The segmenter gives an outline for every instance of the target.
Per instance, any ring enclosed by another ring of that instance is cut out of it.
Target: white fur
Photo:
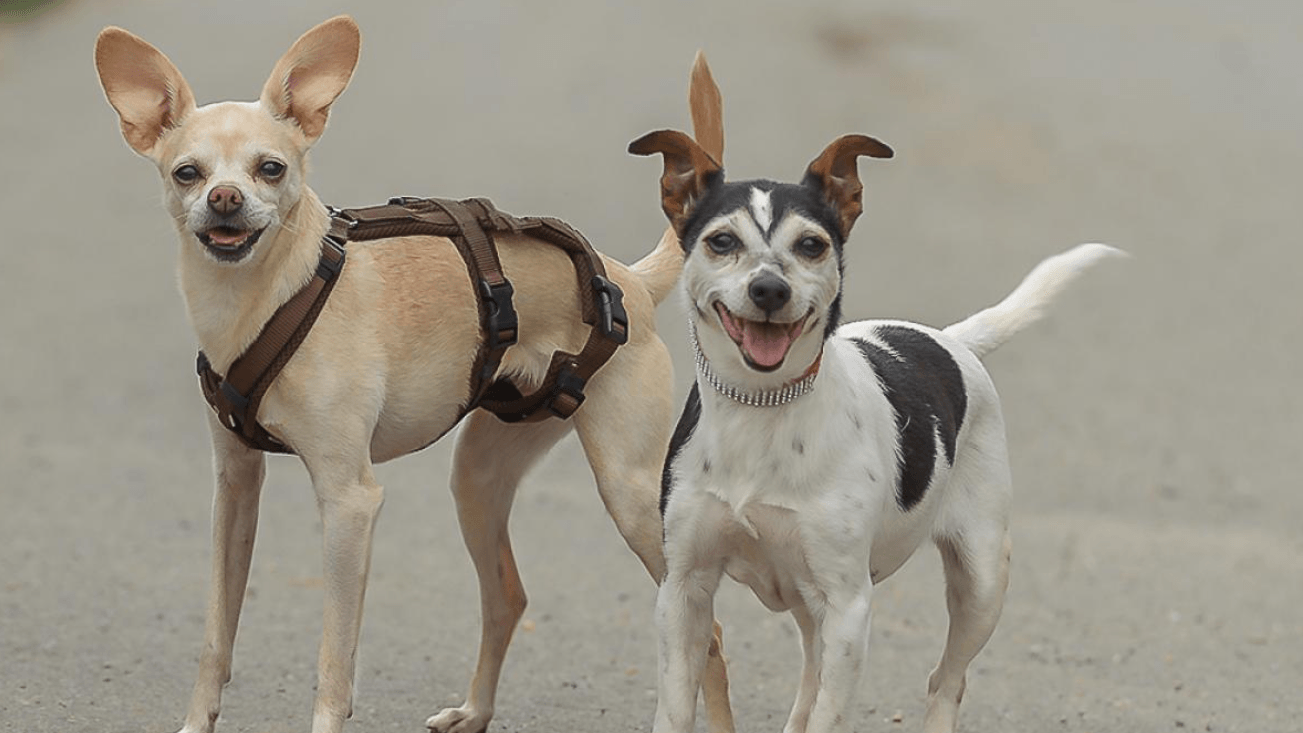
[[[1104,258],[1129,256],[1123,251],[1100,243],[1088,243],[1043,261],[1001,302],[947,328],[945,332],[963,343],[980,357],[999,347],[1015,334],[1041,318],[1050,302],[1064,289],[1087,269]]]
[[[660,694],[654,729],[659,733],[692,730],[696,695],[710,634],[714,593],[723,574],[748,585],[768,609],[792,611],[804,643],[804,672],[785,730],[789,733],[844,731],[857,727],[847,716],[867,661],[871,600],[875,584],[893,574],[925,541],[933,540],[943,553],[951,627],[942,658],[929,680],[929,698],[923,729],[930,733],[953,732],[968,664],[989,638],[1000,612],[1007,579],[1009,555],[1007,524],[1011,493],[1003,420],[997,394],[975,350],[993,348],[1034,319],[1071,276],[1113,249],[1089,245],[1045,261],[1002,304],[943,331],[901,322],[868,321],[846,324],[825,342],[820,331],[806,332],[792,348],[793,363],[774,373],[749,375],[708,310],[694,309],[690,317],[702,335],[702,352],[724,379],[772,388],[807,367],[822,346],[822,363],[813,392],[783,407],[744,407],[701,384],[701,420],[670,466],[674,480],[665,515],[667,575],[657,598]],[[896,501],[898,438],[893,409],[874,370],[849,338],[875,340],[874,329],[886,325],[917,329],[949,352],[962,374],[968,402],[950,466],[938,437],[930,485],[920,502],[905,512]],[[745,288],[745,280],[694,257],[687,262],[688,302],[698,304]],[[825,311],[838,288],[798,278],[789,268],[794,300]],[[717,269],[723,282],[711,280],[711,269]]]
[[[759,227],[762,231],[768,231],[772,223],[772,205],[769,193],[759,188],[752,188],[750,206],[752,216]]]

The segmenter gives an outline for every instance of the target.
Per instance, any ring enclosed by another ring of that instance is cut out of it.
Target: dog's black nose
[[[762,274],[751,282],[748,288],[749,296],[754,304],[760,308],[767,314],[771,314],[786,305],[791,296],[790,286],[781,278],[772,274]]]
[[[243,202],[242,194],[237,188],[230,186],[216,186],[209,192],[207,201],[210,209],[219,214],[230,214],[239,210]]]

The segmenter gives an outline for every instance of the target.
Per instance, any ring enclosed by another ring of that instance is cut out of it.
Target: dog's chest
[[[724,523],[720,534],[725,556],[724,570],[733,580],[748,586],[762,603],[772,611],[783,611],[804,603],[801,589],[812,586],[814,576],[807,562],[796,514],[790,510],[771,506],[753,505],[746,509],[743,516],[736,516]]]
[[[894,466],[894,430],[889,420],[874,419],[891,408],[880,393],[868,386],[849,383],[834,370],[816,391],[784,407],[773,409],[747,407],[706,395],[701,422],[676,464],[676,474],[739,512],[748,505],[761,504],[803,511],[813,504],[826,503],[832,486],[846,483],[861,487],[856,498],[868,501],[891,488]]]

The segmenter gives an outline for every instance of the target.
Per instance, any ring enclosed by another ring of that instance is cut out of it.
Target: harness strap
[[[518,340],[518,319],[512,303],[514,289],[503,273],[494,242],[481,225],[480,219],[490,220],[489,213],[497,213],[493,207],[472,199],[464,202],[445,200],[425,200],[424,203],[431,205],[453,219],[459,229],[459,236],[451,237],[467,265],[469,274],[477,290],[481,320],[484,325],[485,341],[477,354],[471,376],[471,394],[467,410],[479,403],[500,365],[508,348]],[[479,217],[472,213],[471,205],[480,210]]]
[[[558,246],[571,257],[576,273],[583,322],[592,326],[588,339],[577,354],[559,351],[554,353],[540,388],[525,396],[508,380],[499,380],[491,384],[478,405],[506,422],[537,422],[552,416],[567,418],[583,403],[586,383],[628,338],[628,321],[622,302],[622,291],[606,277],[605,268],[599,256],[575,229],[557,219],[539,217],[526,220],[532,235]],[[591,298],[581,297],[590,292]]]
[[[470,375],[470,398],[458,418],[480,406],[506,422],[539,421],[551,416],[567,418],[583,403],[586,383],[628,338],[628,321],[619,287],[607,279],[603,261],[581,234],[564,222],[550,218],[517,218],[499,211],[486,199],[447,200],[398,197],[381,206],[330,211],[332,218],[328,234],[322,239],[319,266],[307,285],[276,311],[250,347],[232,363],[225,378],[215,372],[201,350],[197,363],[202,391],[221,423],[254,449],[291,454],[293,449],[272,436],[257,421],[258,408],[267,390],[307,336],[344,266],[346,242],[419,235],[445,237],[452,241],[465,262],[477,296],[484,336]],[[579,353],[555,352],[540,388],[526,396],[506,378],[494,379],[507,349],[518,341],[518,319],[512,303],[513,289],[502,268],[492,236],[493,232],[523,233],[559,247],[570,256],[576,272],[583,322],[593,327]]]
[[[196,366],[205,398],[215,411],[221,424],[234,432],[250,447],[274,453],[293,453],[292,449],[267,432],[257,420],[258,409],[266,392],[310,331],[336,282],[345,260],[345,249],[328,234],[322,241],[318,266],[307,284],[273,314],[249,348],[232,363],[225,378],[214,372],[205,353],[199,352]]]
[[[347,237],[352,241],[415,235],[443,236],[452,240],[465,261],[478,294],[485,337],[471,374],[471,398],[462,414],[480,406],[506,422],[539,421],[551,416],[567,418],[582,404],[584,385],[628,338],[628,322],[619,287],[608,279],[601,258],[579,232],[561,220],[544,217],[513,217],[498,210],[486,199],[449,200],[395,197],[385,205],[336,211],[337,220],[346,222]],[[555,352],[539,389],[525,396],[508,379],[493,380],[507,348],[516,342],[517,317],[511,301],[514,290],[502,271],[491,232],[526,234],[561,248],[571,259],[576,273],[582,320],[594,328],[578,354]]]

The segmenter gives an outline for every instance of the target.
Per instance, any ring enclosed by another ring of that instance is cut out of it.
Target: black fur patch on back
[[[924,332],[901,326],[880,326],[873,333],[888,349],[866,340],[852,339],[876,373],[886,395],[894,410],[899,443],[897,501],[901,508],[907,511],[921,501],[931,480],[936,459],[936,440],[939,435],[948,463],[954,465],[957,436],[965,417],[967,398],[962,372],[948,351]]]
[[[672,435],[662,473],[660,502],[659,506],[661,515],[664,516],[673,487],[672,465],[686,443],[691,438],[700,419],[701,403],[698,385],[694,382],[692,386],[679,421]]]

